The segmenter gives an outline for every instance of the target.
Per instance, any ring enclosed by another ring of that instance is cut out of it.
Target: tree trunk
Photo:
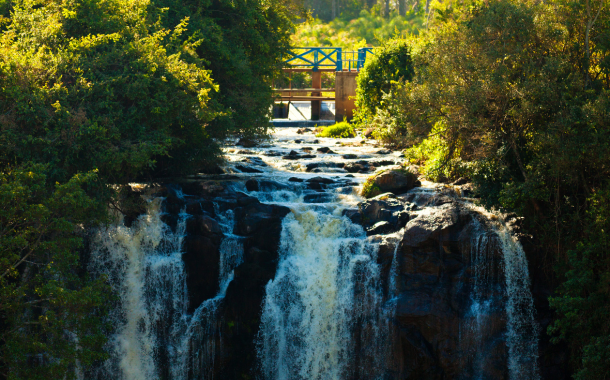
[[[398,8],[400,16],[405,16],[406,14],[406,0],[398,0]]]
[[[390,10],[390,0],[385,0],[384,17],[389,18]]]
[[[336,17],[337,15],[337,0],[332,0],[332,19],[333,21]]]

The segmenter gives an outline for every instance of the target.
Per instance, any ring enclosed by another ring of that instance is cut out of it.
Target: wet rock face
[[[397,302],[395,316],[396,331],[394,367],[398,372],[399,379],[509,379],[506,367],[508,355],[504,334],[506,327],[503,286],[504,281],[499,269],[502,257],[498,243],[493,236],[487,237],[484,247],[475,246],[482,241],[479,237],[483,232],[477,226],[476,215],[453,201],[423,210],[412,218],[405,226],[403,238],[399,243],[397,253],[398,275],[396,281]],[[476,304],[480,301],[486,304],[485,309],[482,313]],[[485,277],[485,284],[478,283]]]
[[[174,229],[180,213],[186,211],[189,215],[186,222],[186,235],[184,239],[182,256],[185,266],[189,301],[188,312],[192,313],[205,301],[213,298],[219,293],[220,254],[221,245],[225,236],[219,223],[219,213],[233,212],[234,218],[234,234],[241,238],[244,250],[243,263],[235,269],[233,278],[227,290],[218,319],[221,323],[218,332],[224,343],[219,347],[212,371],[220,379],[240,379],[251,373],[256,364],[255,343],[259,326],[260,310],[265,291],[265,286],[275,275],[278,256],[278,249],[283,219],[290,211],[287,207],[260,203],[258,199],[233,189],[232,183],[220,181],[193,181],[176,185],[169,185],[162,188],[157,195],[165,197],[163,220]],[[265,189],[269,191],[282,190],[290,186],[274,181],[259,181],[252,179],[247,185],[252,191]]]

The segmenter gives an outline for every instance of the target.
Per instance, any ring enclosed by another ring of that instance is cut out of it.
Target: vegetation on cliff
[[[606,247],[607,221],[604,211],[609,199],[608,188],[610,160],[610,9],[602,2],[589,0],[536,2],[516,0],[498,0],[490,2],[433,3],[428,29],[416,37],[406,38],[413,60],[414,76],[396,80],[377,103],[375,115],[360,121],[373,127],[384,143],[407,148],[407,157],[415,163],[424,164],[423,170],[431,179],[448,181],[468,176],[477,186],[482,202],[487,206],[515,212],[524,217],[524,228],[535,237],[537,261],[556,271],[554,281],[561,283],[550,302],[558,316],[547,332],[569,343],[573,353],[575,377],[581,379],[602,379],[610,373],[608,287],[610,275],[610,256]]]

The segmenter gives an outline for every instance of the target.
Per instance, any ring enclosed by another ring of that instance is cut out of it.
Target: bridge
[[[311,101],[311,120],[319,120],[322,101],[335,101],[335,121],[341,121],[345,118],[351,120],[355,106],[353,98],[356,94],[356,77],[358,73],[364,66],[367,55],[373,54],[373,47],[362,48],[357,51],[344,51],[340,48],[332,47],[295,47],[288,52],[289,57],[285,62],[284,71],[289,73],[289,88],[274,88],[277,100],[290,102],[297,101]],[[292,76],[293,72],[311,72],[312,82],[311,87],[303,88],[292,88]],[[322,88],[322,72],[335,72],[335,88]],[[324,93],[334,93],[334,96],[324,96]]]

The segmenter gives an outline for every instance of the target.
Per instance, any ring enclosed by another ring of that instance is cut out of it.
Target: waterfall
[[[188,215],[181,211],[175,232],[161,220],[162,198],[148,200],[148,210],[129,229],[120,222],[98,229],[93,240],[89,270],[95,275],[106,275],[111,286],[118,298],[109,315],[109,320],[115,331],[109,340],[107,350],[111,356],[95,373],[96,378],[118,378],[124,380],[145,380],[163,378],[175,380],[186,380],[191,375],[199,379],[211,379],[217,344],[220,340],[218,332],[217,310],[233,277],[233,269],[243,261],[243,247],[239,238],[231,234],[233,226],[232,210],[218,214],[220,225],[225,235],[220,248],[220,289],[216,297],[205,301],[196,309],[192,316],[187,314],[188,302],[185,271],[181,251]],[[160,361],[167,362],[166,368],[160,368]]]
[[[507,320],[507,340],[509,351],[509,360],[508,367],[511,380],[539,380],[538,361],[538,345],[539,327],[535,320],[535,310],[531,292],[527,259],[521,245],[505,225],[501,225],[496,231],[502,247],[507,299],[506,306]]]
[[[379,343],[383,339],[379,321],[381,304],[379,281],[379,269],[376,263],[377,246],[368,242],[361,227],[353,224],[346,218],[339,217],[326,212],[317,212],[310,209],[299,213],[292,213],[285,217],[281,236],[280,259],[275,279],[267,285],[262,314],[258,346],[263,378],[269,380],[336,380],[349,378],[350,372],[363,368],[370,372],[375,370],[367,360],[355,364],[355,344],[353,337],[354,330],[360,329],[358,340],[361,351],[366,351],[370,357],[377,358],[382,355]]]
[[[170,362],[174,361],[176,353],[174,349],[181,339],[186,323],[185,317],[187,304],[186,279],[181,254],[182,241],[185,233],[186,214],[181,212],[175,233],[161,221],[161,198],[149,200],[148,211],[129,228],[119,223],[100,228],[94,237],[89,268],[94,275],[106,275],[113,290],[118,296],[115,307],[110,311],[109,320],[116,332],[109,338],[108,349],[110,357],[97,372],[97,378],[118,378],[126,380],[147,380],[161,377],[161,369],[157,365],[159,357],[166,356]]]
[[[475,218],[474,227],[470,244],[471,248],[470,252],[473,275],[470,310],[465,328],[460,331],[462,347],[468,351],[468,359],[472,361],[473,379],[487,379],[486,372],[491,366],[486,360],[485,353],[489,348],[483,346],[483,337],[491,337],[498,328],[490,316],[500,311],[506,316],[505,336],[508,353],[508,374],[510,380],[539,380],[539,374],[537,361],[539,328],[535,320],[535,312],[530,286],[528,266],[526,257],[521,245],[498,215],[477,209],[482,214],[491,222],[492,231],[485,230]]]

